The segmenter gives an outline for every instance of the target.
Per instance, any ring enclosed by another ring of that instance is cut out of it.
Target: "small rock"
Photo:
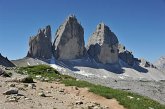
[[[78,87],[75,87],[75,90],[79,90]]]
[[[80,105],[84,103],[81,101],[76,101],[76,103],[75,101],[76,105]]]
[[[149,107],[147,108],[149,109],[153,109],[155,108]]]
[[[38,106],[42,106],[41,102],[40,104],[39,102]]]
[[[42,78],[42,76],[40,75],[36,75],[37,80],[38,79]]]
[[[29,76],[25,76],[20,78],[19,77],[19,82],[28,83],[34,83],[33,78]]]
[[[8,90],[3,93],[3,95],[9,95],[14,94],[18,94],[18,89],[16,88],[12,88]]]
[[[64,92],[65,89],[60,89],[59,92]]]
[[[28,87],[28,84],[24,84],[24,88]]]
[[[30,98],[25,98],[25,100],[33,100]]]
[[[128,98],[133,99],[135,97],[129,96],[127,96]]]
[[[21,98],[16,95],[10,95],[12,96],[7,96],[7,101],[5,102],[19,102],[17,101]]]
[[[26,90],[22,87],[18,87],[19,90],[25,91]]]
[[[102,109],[102,108],[98,106],[94,106],[93,109]]]
[[[55,79],[56,82],[60,82],[62,80],[60,79]]]
[[[15,87],[15,84],[10,84],[9,86],[11,87]]]
[[[45,83],[46,82],[50,81],[50,79],[48,78],[44,78]]]
[[[50,91],[46,91],[46,93],[52,93]]]
[[[28,84],[28,87],[32,89],[35,89],[36,87],[36,85],[34,84]]]
[[[140,100],[140,98],[137,98],[137,100]]]
[[[38,93],[38,95],[42,97],[46,97],[46,95],[42,92]]]

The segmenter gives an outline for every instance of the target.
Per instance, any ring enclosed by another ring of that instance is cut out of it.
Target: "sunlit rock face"
[[[94,59],[95,59],[95,61],[105,64],[113,64],[118,63],[118,40],[115,34],[112,32],[111,31],[108,26],[107,27],[104,23],[100,23],[99,25],[98,23],[96,30],[89,39],[87,46],[87,51],[88,55]]]
[[[29,44],[29,50],[27,56],[28,57],[43,59],[50,59],[52,55],[52,50],[51,35],[51,27],[49,26],[45,26],[47,27],[43,29],[39,29],[38,32],[39,33],[35,36],[30,37]]]
[[[159,58],[154,64],[156,66],[162,71],[165,72],[165,56],[163,56]]]
[[[56,37],[54,42],[53,45],[53,50],[55,58],[59,60],[67,60],[76,59],[80,58],[84,56],[85,47],[83,46],[85,46],[84,37],[84,30],[80,23],[77,21],[76,17],[72,15],[73,16],[69,16],[65,21],[58,29],[56,33]]]

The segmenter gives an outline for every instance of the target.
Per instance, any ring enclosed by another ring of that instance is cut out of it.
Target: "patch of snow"
[[[30,67],[30,63],[28,62],[27,63]]]
[[[126,78],[122,75],[118,76],[120,79],[124,79]]]
[[[50,64],[50,66],[58,71],[64,71],[65,73],[66,70],[59,66],[55,64]]]
[[[107,77],[108,76],[104,76],[102,77],[106,79]]]
[[[75,73],[89,77],[90,76],[95,75],[93,74],[82,71],[76,71],[73,73]]]

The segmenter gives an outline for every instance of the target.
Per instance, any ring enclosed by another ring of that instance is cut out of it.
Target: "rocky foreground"
[[[0,109],[124,109],[124,107],[118,103],[115,99],[107,99],[103,97],[94,94],[90,92],[88,92],[88,89],[84,88],[79,88],[74,86],[70,86],[66,87],[65,85],[58,82],[43,82],[35,80],[32,84],[33,80],[29,79],[31,80],[29,81],[28,76],[23,76],[12,72],[13,76],[11,77],[7,77],[3,75],[0,76],[0,99],[1,97],[0,104]],[[27,82],[31,82],[29,83],[25,83]]]

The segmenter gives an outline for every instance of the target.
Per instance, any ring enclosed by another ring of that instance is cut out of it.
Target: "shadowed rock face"
[[[39,29],[38,34],[36,36],[30,37],[29,44],[29,50],[27,56],[28,57],[36,58],[41,59],[50,59],[52,56],[52,50],[51,35],[51,28],[50,26],[46,26],[46,28],[44,29]]]
[[[127,50],[126,50],[125,46],[124,46],[121,44],[118,45],[119,54],[119,58],[129,65],[129,66],[133,66],[135,61],[134,57],[132,53],[133,52],[131,52]]]
[[[9,61],[7,57],[3,57],[0,53],[0,65],[7,67],[14,67],[15,65],[10,61]]]
[[[55,55],[56,59],[61,60],[67,60],[81,58],[83,56],[84,56],[85,47],[83,46],[85,45],[84,40],[84,32],[83,28],[77,20],[75,16],[69,16],[66,20],[59,28],[56,33],[56,37],[54,42],[53,45],[54,57]]]
[[[95,61],[105,64],[109,64],[107,63],[113,64],[118,63],[118,40],[116,36],[109,28],[109,27],[102,23],[98,24],[96,30],[89,39],[87,47],[87,51],[89,56],[95,59]]]

